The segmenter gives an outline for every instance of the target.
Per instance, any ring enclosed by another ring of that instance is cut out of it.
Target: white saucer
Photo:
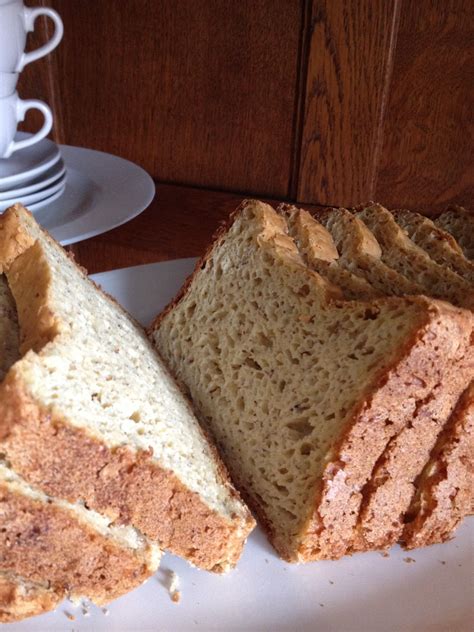
[[[65,173],[66,169],[63,161],[59,159],[52,167],[35,178],[26,185],[16,189],[12,188],[4,191],[0,191],[0,202],[7,199],[18,198],[23,195],[28,195],[32,193],[48,186],[60,178]]]
[[[47,206],[62,196],[66,189],[66,178],[62,183],[60,188],[55,192],[47,197],[33,204],[29,204],[27,208],[32,212],[37,213],[35,212]]]
[[[5,192],[12,188],[12,186],[28,182],[48,169],[57,162],[61,158],[59,147],[52,141],[48,139],[44,139],[39,142],[27,148],[17,151],[9,159],[0,159],[0,190]],[[16,136],[16,140],[21,140],[32,135],[22,132],[18,132]]]
[[[16,195],[12,198],[0,201],[0,212],[3,211],[14,204],[18,202],[26,206],[31,210],[35,210],[33,207],[35,203],[39,203],[43,202],[46,204],[48,200],[52,201],[50,198],[56,193],[62,190],[64,190],[66,181],[67,174],[65,171],[61,177],[48,186],[27,195]]]
[[[151,202],[155,193],[155,186],[151,177],[141,168],[135,164],[124,159],[105,153],[83,148],[61,145],[60,150],[67,169],[67,181],[64,193],[50,203],[46,201],[30,205],[29,209],[35,212],[35,218],[59,241],[64,245],[71,244],[110,230],[132,219],[142,212]]]

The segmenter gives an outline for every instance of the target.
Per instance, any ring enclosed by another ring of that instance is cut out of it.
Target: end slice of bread
[[[203,568],[221,572],[235,565],[254,521],[231,484],[223,464],[202,431],[190,405],[174,382],[141,328],[113,301],[92,284],[58,244],[39,228],[30,214],[19,205],[8,210],[0,219],[0,266],[6,275],[17,307],[22,358],[13,365],[0,387],[0,449],[21,476],[50,495],[73,502],[82,501],[117,524],[132,525],[165,548]]]
[[[363,221],[377,239],[382,251],[382,260],[388,265],[410,280],[424,287],[429,285],[431,296],[449,301],[453,304],[468,309],[474,309],[474,289],[470,284],[449,268],[439,264],[413,242],[396,222],[392,214],[379,204],[374,204],[356,212],[356,216]]]
[[[257,512],[274,546],[286,560],[299,561],[339,557],[351,548],[363,491],[379,458],[393,437],[408,425],[417,408],[439,383],[438,364],[442,364],[453,342],[441,333],[459,325],[459,310],[424,297],[379,299],[369,302],[340,301],[326,279],[305,266],[292,239],[286,233],[286,222],[267,205],[249,200],[235,213],[228,228],[222,230],[174,302],[157,319],[152,330],[153,340],[179,380],[185,385],[220,447],[235,480]]]
[[[435,219],[435,224],[452,235],[462,249],[464,254],[470,261],[474,261],[474,213],[470,210],[458,206],[454,206],[449,208]]]
[[[407,234],[412,241],[426,252],[437,263],[448,267],[458,274],[467,281],[472,284],[474,283],[474,263],[468,260],[464,255],[461,248],[453,236],[436,225],[432,220],[417,213],[407,210],[392,210],[391,212],[396,222]]]

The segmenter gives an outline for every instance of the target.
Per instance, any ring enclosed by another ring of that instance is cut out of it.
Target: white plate
[[[39,203],[43,202],[43,205],[51,201],[52,196],[65,188],[67,174],[65,172],[61,177],[48,186],[39,190],[26,195],[15,196],[9,199],[0,201],[0,212],[4,211],[10,206],[18,202],[29,208],[33,211],[35,208],[35,203]],[[40,208],[37,204],[36,208]]]
[[[36,213],[37,210],[41,209],[50,205],[55,201],[59,199],[64,193],[66,189],[66,182],[63,182],[61,186],[55,193],[44,199],[33,204],[29,204],[28,207],[32,212]]]
[[[57,180],[65,173],[66,169],[63,161],[59,159],[52,167],[35,178],[26,185],[16,189],[12,188],[5,191],[0,191],[0,201],[12,198],[17,198],[23,195],[27,195],[48,186]]]
[[[279,632],[469,632],[473,623],[472,584],[474,518],[469,518],[458,530],[455,538],[447,543],[407,553],[395,546],[385,558],[379,553],[358,554],[335,562],[318,562],[300,566],[287,564],[278,559],[259,528],[251,535],[237,568],[226,576],[218,576],[192,568],[184,561],[170,555],[164,556],[160,570],[146,584],[111,604],[108,617],[98,608],[92,607],[88,618],[66,601],[56,612],[20,623],[2,626],[5,632],[50,632],[74,630],[78,632],[197,632],[224,631]],[[173,296],[191,270],[195,260],[185,259],[98,274],[92,277],[146,325]],[[170,580],[169,570],[175,571],[180,579],[181,603],[172,603],[166,587]],[[65,613],[73,614],[75,621],[68,620]]]
[[[29,208],[35,212],[35,218],[59,241],[64,245],[71,244],[110,230],[130,220],[142,212],[151,202],[155,193],[155,186],[151,177],[139,166],[122,158],[101,152],[83,148],[61,145],[60,150],[67,169],[67,182],[64,194],[52,203],[40,206],[36,204]]]
[[[13,187],[29,181],[38,176],[59,161],[61,156],[59,148],[53,141],[46,138],[35,144],[13,153],[11,157],[7,159],[0,159],[0,191],[7,191]],[[15,140],[21,140],[32,135],[22,132],[17,132]]]

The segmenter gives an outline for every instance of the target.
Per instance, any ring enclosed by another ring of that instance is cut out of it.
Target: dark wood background
[[[403,206],[431,213],[452,202],[472,206],[474,175],[473,160],[474,2],[468,0],[229,0],[36,0],[28,4],[47,4],[59,10],[65,25],[64,40],[53,54],[28,67],[21,76],[20,96],[44,98],[55,110],[54,138],[59,142],[105,150],[138,162],[159,182],[324,205],[353,205],[375,199],[390,207]],[[45,20],[31,39],[37,45],[52,26]]]

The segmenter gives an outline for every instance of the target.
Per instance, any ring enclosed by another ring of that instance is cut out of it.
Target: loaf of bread
[[[174,302],[157,318],[150,335],[180,382],[188,389],[201,416],[220,447],[235,480],[259,516],[275,547],[285,559],[295,562],[337,557],[351,550],[364,487],[369,481],[375,465],[390,443],[411,421],[418,408],[435,395],[439,380],[453,354],[453,331],[461,348],[466,341],[466,314],[448,305],[422,297],[377,299],[370,301],[341,301],[334,285],[305,265],[294,242],[287,234],[286,223],[268,205],[253,201],[242,204],[226,230],[222,230]]]
[[[408,236],[416,245],[420,247],[437,263],[448,267],[473,285],[474,282],[474,263],[470,261],[465,257],[461,248],[453,236],[439,227],[429,218],[408,210],[392,210],[391,212],[398,225],[406,232]]]
[[[451,234],[456,240],[459,245],[462,249],[464,254],[470,261],[474,261],[474,213],[467,209],[458,206],[454,206],[449,208],[438,216],[435,220],[436,225]]]
[[[50,496],[73,503],[82,502],[114,524],[136,529],[152,541],[203,568],[221,572],[235,565],[254,521],[229,480],[225,468],[202,431],[191,408],[142,330],[118,305],[93,285],[58,244],[40,229],[30,214],[19,205],[8,210],[0,219],[0,272],[5,274],[18,312],[21,357],[10,369],[0,387],[0,450],[13,470],[31,486]]]
[[[453,343],[443,366],[439,366],[439,383],[426,401],[419,404],[408,426],[392,439],[387,449],[379,460],[370,480],[363,492],[363,501],[357,528],[357,536],[353,545],[353,550],[365,550],[390,546],[400,538],[404,529],[405,515],[408,511],[416,489],[416,480],[423,467],[428,461],[438,435],[443,429],[458,398],[466,386],[468,378],[474,372],[474,351],[470,345],[470,334],[472,330],[472,316],[467,312],[464,316],[464,327],[458,331],[445,330],[446,343],[451,339]],[[295,209],[286,215],[290,226],[290,234],[295,237],[297,245],[306,242],[307,246],[303,254],[311,267],[319,255],[312,245],[317,242],[321,227],[307,212]],[[311,238],[304,238],[308,233]],[[419,545],[424,543],[419,538]]]

